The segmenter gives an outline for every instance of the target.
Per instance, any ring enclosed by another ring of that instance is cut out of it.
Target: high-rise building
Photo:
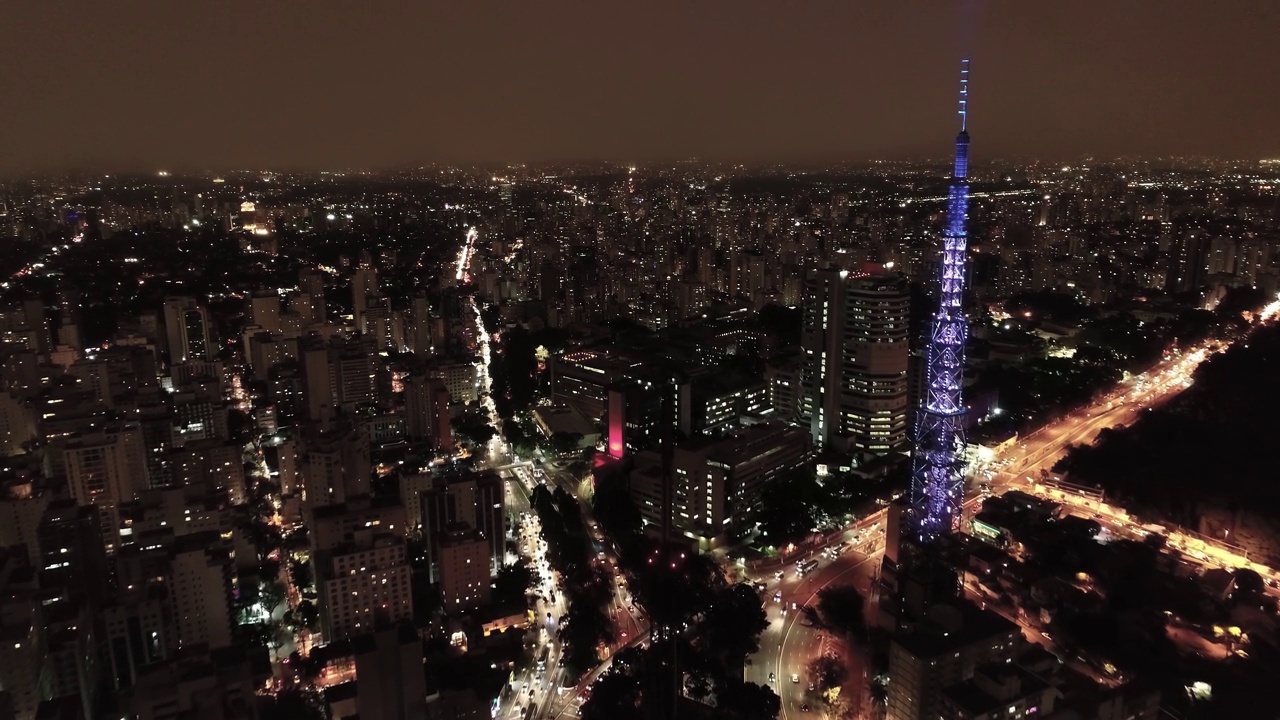
[[[327,314],[325,298],[325,276],[322,271],[310,269],[303,269],[299,276],[299,290],[305,294],[310,307],[309,317],[311,323],[325,323]]]
[[[446,531],[440,539],[438,563],[440,585],[445,609],[448,613],[473,609],[487,603],[490,597],[491,582],[490,561],[490,545],[486,537],[479,532],[463,525],[461,529]]]
[[[38,706],[42,701],[52,697],[51,679],[49,672],[46,635],[40,605],[28,594],[14,593],[0,601],[0,630],[6,640],[0,644],[0,688],[7,697],[9,717],[19,720],[35,720]]]
[[[233,442],[215,439],[207,439],[190,442],[170,453],[170,468],[175,485],[196,489],[200,493],[224,492],[238,505],[246,500],[246,484],[241,447]]]
[[[133,685],[143,668],[159,663],[167,657],[170,641],[166,624],[166,594],[159,588],[137,588],[118,592],[103,610],[102,615],[106,636],[106,660],[109,664],[112,688],[123,689]]]
[[[404,392],[406,416],[406,432],[409,439],[429,441],[435,448],[445,449],[453,446],[449,410],[450,396],[443,380],[420,373],[413,373],[406,379]]]
[[[193,360],[205,360],[210,358],[213,349],[206,310],[195,299],[186,297],[169,297],[164,300],[164,321],[170,364],[175,365]]]
[[[340,338],[336,336],[326,343],[318,337],[311,337],[300,343],[299,352],[302,367],[305,393],[309,418],[327,429],[337,415],[339,409],[350,412],[360,407],[376,402],[378,392],[377,377],[372,355],[372,344],[367,337]]]
[[[463,361],[441,361],[431,363],[425,371],[428,376],[438,378],[444,382],[452,402],[461,404],[478,401],[477,374],[476,366],[473,362]]]
[[[0,547],[11,548],[24,545],[26,562],[33,567],[40,567],[42,560],[38,540],[37,529],[53,499],[54,494],[39,486],[31,478],[15,478],[5,484],[0,497]]]
[[[349,426],[330,432],[319,433],[306,439],[303,465],[303,476],[304,502],[311,508],[342,503],[349,499],[368,494],[372,470],[371,449],[368,436],[357,428]]]
[[[1189,292],[1197,290],[1203,285],[1208,271],[1210,240],[1202,231],[1192,230],[1175,239],[1170,249],[1169,272],[1166,290],[1173,292]]]
[[[62,588],[69,597],[86,600],[92,608],[100,608],[106,602],[109,583],[109,570],[101,532],[102,525],[98,508],[92,505],[78,505],[69,498],[50,503],[37,529],[37,538],[41,559],[38,567],[42,588]]]
[[[505,554],[505,533],[506,523],[504,487],[501,478],[495,472],[479,472],[438,476],[432,479],[431,487],[419,490],[420,514],[420,531],[427,547],[428,557],[433,569],[433,578],[438,578],[440,544],[444,533],[461,527],[475,530],[482,534],[488,544],[489,571],[494,574],[502,564]]]
[[[369,297],[378,295],[378,280],[376,268],[360,267],[355,270],[351,283],[353,315],[355,326],[363,331],[364,325],[365,312],[368,307]]]
[[[134,499],[138,493],[149,487],[146,471],[145,453],[142,444],[142,432],[138,423],[124,423],[97,433],[68,439],[62,447],[62,461],[72,498],[79,504],[94,504],[101,510],[102,536],[109,552],[117,542],[120,523],[119,504]]]
[[[411,301],[410,312],[408,320],[409,333],[408,344],[412,352],[421,357],[430,357],[433,348],[431,307],[429,299],[425,296],[415,296]]]
[[[428,691],[424,674],[422,641],[410,622],[353,637],[351,643],[357,680],[357,702],[360,718],[367,720],[418,720],[429,717],[427,710]]]
[[[280,296],[274,291],[269,290],[260,292],[255,292],[250,299],[250,323],[268,332],[275,333],[281,332],[281,309]]]
[[[375,497],[364,495],[343,503],[315,508],[309,526],[312,551],[332,550],[355,540],[356,536],[362,532],[384,533],[396,537],[402,537],[408,532],[405,507],[398,503],[395,498]]]
[[[369,632],[382,625],[412,619],[412,592],[410,582],[411,573],[403,538],[366,529],[334,549],[317,552],[315,558],[317,584],[321,600],[321,626],[327,640],[334,641]]]
[[[855,272],[829,267],[811,271],[806,280],[802,337],[804,359],[800,375],[799,415],[802,422],[807,422],[815,444],[851,452],[884,454],[904,447],[907,441],[909,329],[910,295],[905,277],[883,272]]]
[[[195,717],[213,717],[220,718],[253,717],[256,700],[255,694],[270,677],[270,662],[265,648],[249,648],[244,645],[225,648],[194,648],[176,654],[167,662],[142,669],[134,686],[121,699],[117,715],[138,720],[158,720]]]
[[[1207,262],[1207,274],[1211,276],[1216,275],[1230,275],[1236,273],[1236,261],[1237,243],[1234,238],[1220,236],[1212,239],[1209,244]]]
[[[173,624],[173,643],[178,648],[202,645],[212,648],[222,648],[231,644],[233,616],[232,595],[234,569],[229,551],[221,544],[218,531],[210,531],[176,537],[169,549],[169,571],[166,577],[166,587],[170,599]]]

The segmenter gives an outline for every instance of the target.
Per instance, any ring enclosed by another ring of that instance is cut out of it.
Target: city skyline
[[[399,167],[430,163],[556,162],[582,160],[657,162],[691,158],[748,162],[943,157],[949,120],[935,111],[946,102],[944,68],[958,55],[971,53],[983,75],[980,119],[992,138],[985,157],[1217,156],[1250,159],[1280,155],[1280,144],[1266,131],[1280,121],[1273,69],[1280,57],[1265,35],[1278,13],[1267,6],[1140,2],[1062,6],[966,2],[942,4],[754,6],[728,13],[728,5],[569,8],[539,4],[536,8],[484,5],[399,9],[377,4],[344,14],[331,4],[311,5],[306,15],[230,1],[210,8],[184,4],[161,14],[143,6],[99,7],[89,3],[13,9],[8,16],[7,66],[0,93],[19,100],[0,122],[0,132],[16,141],[0,159],[0,174],[69,169],[193,171],[234,167],[319,169]]]
[[[0,262],[0,720],[464,720],[1079,720],[1256,717],[1280,664],[1280,489],[1269,453],[1280,396],[1280,144],[1270,149],[1280,103],[1269,89],[1280,52],[1266,35],[1280,9],[1137,0],[1118,5],[991,2],[801,3],[359,5],[225,3],[164,8],[80,3],[11,11],[0,92],[16,100],[0,125]]]

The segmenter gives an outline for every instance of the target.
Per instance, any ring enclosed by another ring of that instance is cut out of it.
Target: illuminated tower
[[[969,62],[966,58],[962,63],[959,109],[961,128],[956,140],[953,177],[948,200],[947,224],[943,236],[939,307],[932,321],[926,355],[926,389],[917,422],[913,466],[911,509],[915,539],[923,545],[958,529],[964,497],[964,458],[965,446],[962,392],[967,325],[963,309],[963,297],[966,269],[967,238],[966,225],[969,188],[967,176],[969,137],[967,130],[967,103]]]

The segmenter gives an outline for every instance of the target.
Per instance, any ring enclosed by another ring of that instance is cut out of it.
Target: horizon
[[[1280,11],[1264,5],[1134,2],[1057,5],[910,2],[882,5],[813,3],[794,7],[713,4],[580,7],[556,2],[527,6],[362,7],[355,13],[336,3],[312,3],[305,14],[234,0],[216,6],[108,7],[80,1],[57,7],[19,6],[7,17],[9,73],[0,78],[0,95],[14,99],[0,126],[12,149],[0,158],[0,174],[61,171],[69,168],[314,167],[554,163],[581,156],[654,163],[687,157],[724,158],[724,162],[813,162],[809,158],[917,158],[943,155],[955,127],[955,75],[961,57],[973,57],[974,87],[970,109],[979,152],[993,157],[1184,156],[1263,158],[1280,156],[1280,95],[1272,68],[1280,65],[1280,51],[1268,34]]]

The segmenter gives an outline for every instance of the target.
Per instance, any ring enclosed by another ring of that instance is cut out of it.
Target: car
[[[811,708],[810,707],[807,703],[802,703],[800,707],[800,712],[804,712],[805,713],[810,712]]]
[[[776,676],[774,672],[770,672],[769,675],[768,679],[770,683],[776,682]]]
[[[799,674],[794,674],[794,672],[791,676],[791,681],[793,684],[797,684],[800,682],[800,678]]]
[[[782,596],[782,592],[779,590],[774,593],[773,598],[774,602],[781,602]]]

